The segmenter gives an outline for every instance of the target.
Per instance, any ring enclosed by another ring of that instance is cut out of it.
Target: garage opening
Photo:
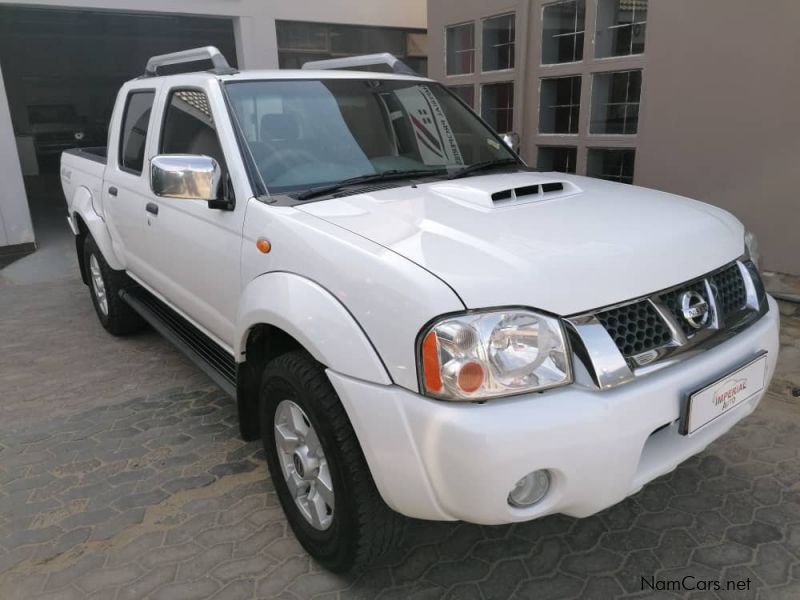
[[[0,10],[0,61],[31,212],[37,244],[41,250],[63,242],[71,243],[65,219],[66,209],[59,182],[59,157],[62,150],[73,147],[105,145],[109,121],[117,92],[123,82],[141,75],[149,56],[212,44],[221,50],[231,65],[236,65],[235,39],[232,19],[189,16],[2,6]],[[0,131],[0,136],[12,133]],[[15,157],[0,157],[1,161]]]

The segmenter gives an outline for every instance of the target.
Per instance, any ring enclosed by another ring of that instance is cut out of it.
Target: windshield
[[[332,79],[231,82],[225,86],[264,184],[273,193],[303,190],[356,177],[391,171],[421,171],[442,172],[448,168],[459,168],[489,161],[513,159],[513,155],[482,122],[444,88],[436,83],[399,80],[364,79]]]

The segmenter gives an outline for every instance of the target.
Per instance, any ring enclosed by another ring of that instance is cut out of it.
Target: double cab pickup
[[[325,61],[296,70],[237,72],[211,47],[151,58],[144,75],[121,86],[110,125],[108,147],[66,151],[60,164],[81,273],[102,326],[114,335],[130,334],[149,324],[178,346],[236,400],[242,437],[262,440],[272,480],[290,525],[307,551],[332,571],[347,570],[389,549],[403,530],[404,515],[421,519],[497,524],[525,521],[556,513],[582,518],[612,506],[703,449],[756,408],[772,376],[778,353],[779,311],[761,283],[752,238],[736,218],[719,208],[671,194],[585,177],[530,169],[498,134],[441,84],[414,74],[390,56],[369,57],[379,70],[352,70],[370,60]],[[210,59],[212,70],[161,76],[162,66]]]

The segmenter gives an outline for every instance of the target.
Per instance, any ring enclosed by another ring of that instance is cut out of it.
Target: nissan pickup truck
[[[236,401],[242,438],[262,441],[271,477],[292,530],[309,553],[330,570],[345,571],[385,551],[402,535],[404,515],[421,519],[505,525],[558,513],[582,518],[614,505],[708,446],[756,408],[774,372],[778,351],[779,311],[760,280],[752,237],[734,216],[714,206],[654,190],[562,173],[533,171],[470,109],[442,85],[411,73],[393,58],[383,72],[351,68],[367,61],[337,59],[294,70],[237,72],[211,47],[149,59],[145,75],[122,86],[113,113],[107,147],[64,152],[60,171],[80,268],[101,325],[115,336],[130,334],[149,324],[181,349]],[[209,71],[159,75],[161,66],[210,59]]]

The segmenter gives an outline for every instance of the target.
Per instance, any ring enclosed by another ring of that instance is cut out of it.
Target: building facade
[[[63,210],[63,201],[40,207],[30,191],[42,188],[45,196],[59,196],[52,183],[57,180],[59,146],[70,142],[58,136],[79,134],[82,145],[105,144],[105,133],[116,93],[122,82],[140,75],[149,56],[204,45],[217,45],[232,64],[247,69],[297,67],[307,60],[386,51],[393,52],[421,72],[427,70],[426,0],[407,0],[401,3],[384,0],[306,0],[302,2],[251,0],[28,0],[23,2],[0,1],[0,180],[0,253],[32,249],[37,238],[37,210]],[[48,179],[43,188],[37,184],[36,178]]]
[[[499,131],[516,131],[522,138],[521,153],[528,163],[543,170],[564,171],[669,191],[718,205],[736,214],[759,238],[764,268],[800,276],[800,211],[794,163],[800,156],[800,73],[793,63],[800,54],[800,38],[794,30],[800,19],[800,2],[776,0],[768,5],[736,0],[492,0],[428,0],[429,73],[450,87]]]

